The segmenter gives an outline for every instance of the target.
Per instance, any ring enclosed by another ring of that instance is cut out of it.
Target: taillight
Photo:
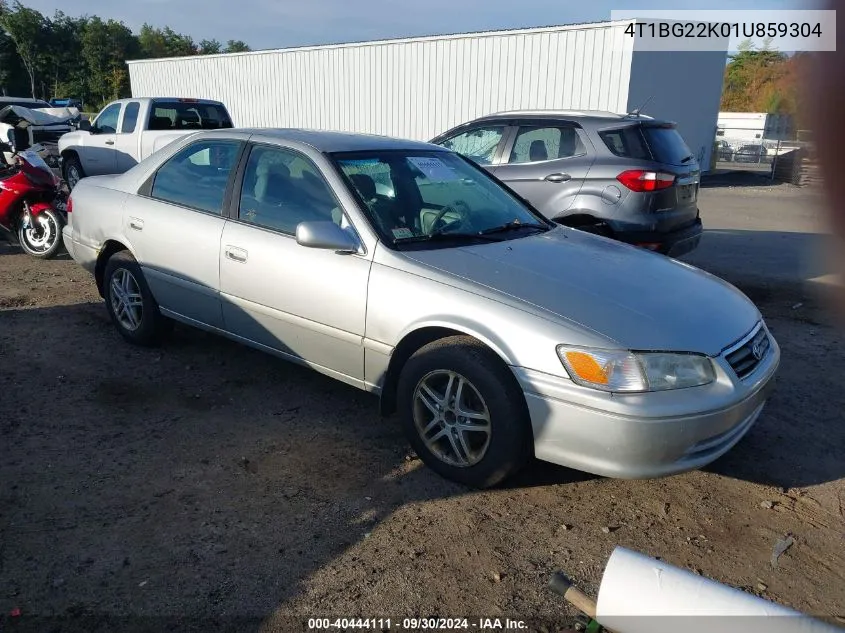
[[[675,181],[675,175],[669,173],[640,170],[628,170],[618,175],[617,180],[630,190],[637,192],[648,192],[666,189],[672,186]]]
[[[66,203],[66,211],[67,213],[71,213],[73,209],[72,199],[73,198],[69,196]]]

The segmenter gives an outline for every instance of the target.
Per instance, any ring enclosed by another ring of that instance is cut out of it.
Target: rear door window
[[[121,133],[133,133],[136,127],[140,106],[139,102],[131,102],[126,105],[121,126]]]
[[[194,143],[181,150],[163,164],[156,173],[151,192],[152,198],[213,214],[221,214],[225,192],[233,169],[236,163],[242,144],[234,140],[214,140]]]
[[[524,126],[519,129],[508,162],[512,164],[542,161],[584,155],[586,150],[575,128],[571,126],[539,127]]]

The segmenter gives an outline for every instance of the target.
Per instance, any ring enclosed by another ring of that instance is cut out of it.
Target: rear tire
[[[42,259],[49,259],[54,257],[63,246],[62,230],[64,223],[60,214],[53,209],[45,209],[31,219],[32,225],[26,228],[21,223],[18,229],[18,240],[22,248],[28,255]]]
[[[397,387],[397,402],[404,430],[413,448],[427,466],[445,478],[476,488],[485,488],[497,485],[520,470],[533,454],[533,435],[523,393],[509,369],[496,354],[474,339],[464,336],[455,336],[432,342],[416,352],[403,367]]]
[[[85,175],[80,161],[78,157],[73,155],[63,160],[62,172],[69,191],[72,191],[79,181],[85,177]]]
[[[153,346],[160,342],[172,325],[171,321],[163,316],[148,286],[138,263],[128,251],[119,251],[110,257],[106,265],[103,280],[103,293],[107,309],[113,323],[123,338],[136,345],[145,346]]]

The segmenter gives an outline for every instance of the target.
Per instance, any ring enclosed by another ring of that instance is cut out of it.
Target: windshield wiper
[[[487,235],[508,232],[523,229],[537,229],[545,231],[551,230],[548,226],[537,223],[523,223],[516,221],[509,222],[502,225],[485,229],[479,232],[480,235]]]
[[[395,239],[393,243],[400,244],[415,243],[437,241],[462,240],[499,241],[498,239],[487,236],[481,233],[451,232],[437,232],[424,235]]]
[[[693,155],[689,155],[681,160],[682,165],[683,164],[686,163],[695,158]]]

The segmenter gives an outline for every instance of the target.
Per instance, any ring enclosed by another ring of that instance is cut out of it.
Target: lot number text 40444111
[[[484,632],[491,631],[518,631],[527,629],[527,625],[524,621],[506,618],[419,618],[312,618],[308,620],[308,630],[334,630],[338,631],[357,630],[390,631],[390,630],[405,631],[467,630]]]

